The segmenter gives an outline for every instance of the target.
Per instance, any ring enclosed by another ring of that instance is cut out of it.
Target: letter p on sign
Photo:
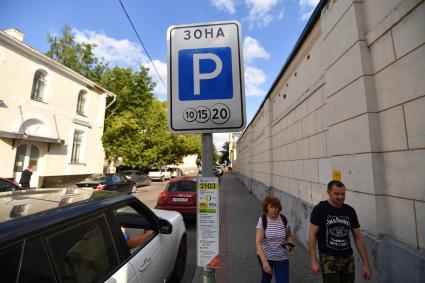
[[[199,95],[200,93],[200,80],[205,80],[212,79],[216,77],[221,73],[222,69],[222,62],[220,58],[216,55],[212,53],[201,53],[199,54],[194,54],[193,57],[194,82],[194,95]],[[214,70],[215,71],[213,71],[209,73],[200,73],[200,59],[209,60],[207,59],[212,60],[214,61],[216,66]]]
[[[186,49],[178,51],[179,85],[179,100],[205,100],[228,99],[233,98],[233,89],[232,66],[231,48],[227,47],[221,47],[217,48]]]

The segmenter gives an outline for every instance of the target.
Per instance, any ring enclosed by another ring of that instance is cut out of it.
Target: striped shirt
[[[265,255],[268,260],[280,261],[288,258],[288,254],[286,250],[281,246],[285,242],[286,236],[286,230],[282,220],[279,215],[279,219],[273,220],[267,217],[267,227],[265,233],[265,237],[263,241],[263,247]],[[260,217],[257,223],[256,229],[259,229],[263,230],[262,217]]]

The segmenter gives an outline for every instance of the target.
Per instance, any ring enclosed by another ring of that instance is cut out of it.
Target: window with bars
[[[71,163],[80,163],[81,159],[81,153],[82,141],[84,132],[76,130],[74,133],[73,143],[72,150],[71,159]]]
[[[43,96],[45,85],[45,73],[41,70],[37,70],[35,73],[33,81],[33,85],[31,95],[31,99],[37,101],[43,102]]]
[[[85,90],[81,90],[78,95],[77,110],[77,114],[84,116],[86,116],[86,114],[85,110],[86,106],[87,92]]]

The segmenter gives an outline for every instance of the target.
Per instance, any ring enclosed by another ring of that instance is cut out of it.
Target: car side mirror
[[[159,219],[159,229],[161,234],[171,234],[172,232],[172,224],[166,220],[164,219]]]

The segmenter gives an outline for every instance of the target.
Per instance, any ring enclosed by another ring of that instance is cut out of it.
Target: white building
[[[230,133],[229,136],[229,155],[230,167],[233,169],[237,168],[237,142],[240,136],[240,133]]]
[[[23,42],[24,35],[18,30],[12,29],[0,33],[0,177],[13,178],[19,182],[21,173],[30,163],[33,167],[34,172],[31,181],[31,187],[57,185],[62,182],[68,182],[83,175],[103,172],[104,153],[101,138],[103,132],[106,103],[106,97],[114,95],[93,82],[30,47]]]
[[[197,175],[198,171],[198,167],[196,161],[198,157],[195,153],[194,155],[190,155],[183,157],[183,162],[180,164],[176,166],[181,169],[184,175]]]
[[[260,200],[271,191],[283,201],[284,211],[289,218],[297,238],[307,247],[309,218],[312,207],[320,201],[327,198],[326,183],[340,175],[347,188],[347,202],[356,209],[367,244],[374,275],[372,282],[425,282],[425,52],[425,2],[421,0],[321,0],[287,61],[280,72],[255,116],[237,143],[238,176]],[[357,256],[357,282],[362,282],[359,270],[361,265]]]

